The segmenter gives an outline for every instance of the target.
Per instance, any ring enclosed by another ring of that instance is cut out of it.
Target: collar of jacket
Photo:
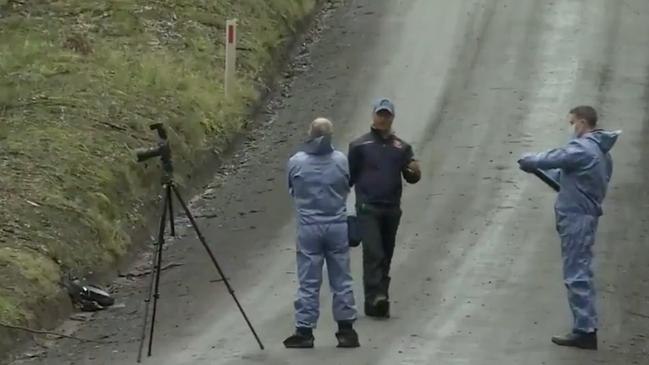
[[[393,131],[390,131],[388,135],[384,136],[381,131],[377,129],[372,126],[371,129],[371,134],[377,139],[384,142],[392,140],[395,136]]]

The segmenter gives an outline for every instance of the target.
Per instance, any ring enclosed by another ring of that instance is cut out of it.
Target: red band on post
[[[229,34],[227,35],[228,43],[232,44],[233,42],[234,44],[234,26],[229,24],[227,32]]]

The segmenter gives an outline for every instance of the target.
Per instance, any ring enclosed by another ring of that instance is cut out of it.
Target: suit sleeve
[[[561,169],[556,168],[556,169],[543,170],[547,175],[555,181],[559,183],[560,182],[561,174]]]
[[[543,170],[548,170],[559,169],[568,171],[580,168],[586,166],[592,162],[593,158],[578,142],[573,141],[563,147],[551,149],[537,154],[527,155],[522,159],[521,163],[533,168],[537,168]]]
[[[292,158],[288,160],[287,167],[287,174],[288,192],[292,197],[294,192],[293,187],[293,175],[295,168],[295,163],[294,158]]]

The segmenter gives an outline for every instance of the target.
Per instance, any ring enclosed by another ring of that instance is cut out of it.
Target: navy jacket
[[[386,139],[377,131],[373,129],[370,132],[351,142],[349,146],[348,157],[350,173],[350,186],[354,186],[357,203],[361,203],[389,207],[399,207],[402,194],[402,176],[409,183],[417,183],[421,176],[409,173],[406,169],[407,164],[415,159],[412,147],[392,133]]]

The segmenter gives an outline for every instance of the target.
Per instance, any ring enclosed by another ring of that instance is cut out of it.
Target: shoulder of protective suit
[[[309,156],[303,151],[298,151],[290,157],[288,163],[291,164],[297,164],[305,160]]]
[[[342,159],[347,160],[347,159],[346,155],[342,152],[338,150],[334,150],[332,154],[332,157],[335,159]]]
[[[598,158],[597,150],[600,148],[596,144],[591,142],[587,139],[579,138],[570,141],[564,149],[566,156],[567,160],[572,161],[572,163],[580,165],[585,166],[589,164]]]
[[[578,138],[572,140],[567,144],[566,149],[568,153],[577,154],[588,154],[592,153],[593,146],[594,148],[597,145],[587,139],[582,138]]]
[[[345,166],[349,165],[348,164],[348,158],[345,153],[341,152],[342,151],[335,150],[332,154],[332,159],[333,159],[335,163],[344,165]]]

